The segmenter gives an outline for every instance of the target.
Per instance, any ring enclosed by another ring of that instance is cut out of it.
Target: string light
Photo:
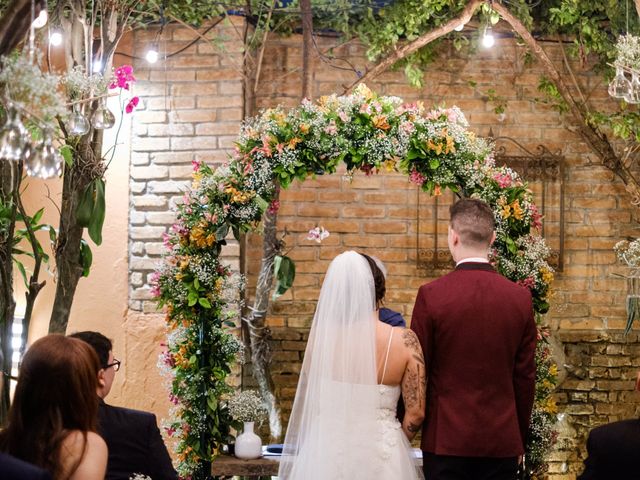
[[[58,31],[54,31],[50,34],[49,41],[52,46],[58,46],[62,44],[63,38],[62,33]]]
[[[484,48],[490,48],[494,46],[495,42],[495,38],[491,28],[488,24],[485,28],[481,41]]]
[[[45,26],[48,20],[48,13],[46,9],[47,8],[43,8],[40,12],[39,16],[33,21],[32,26],[37,29],[41,28]]]
[[[153,45],[147,52],[145,56],[146,61],[151,64],[153,64],[157,62],[159,58],[159,54],[156,45]]]
[[[454,28],[454,30],[459,32],[463,30],[465,26],[465,25],[466,24],[462,23],[460,24]]]
[[[92,65],[92,71],[93,73],[97,73],[101,72],[102,68],[102,61],[100,60],[94,60],[93,64]]]

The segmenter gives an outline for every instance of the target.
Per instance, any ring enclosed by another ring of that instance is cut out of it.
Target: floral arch
[[[277,209],[276,183],[286,189],[294,179],[303,180],[316,174],[333,173],[342,161],[351,175],[359,170],[369,175],[382,169],[401,171],[430,195],[438,195],[445,189],[487,201],[494,208],[497,230],[492,257],[498,272],[530,289],[540,329],[536,399],[527,449],[529,475],[544,467],[544,457],[552,442],[556,408],[550,395],[556,384],[557,368],[552,362],[540,316],[548,311],[552,270],[545,260],[549,252],[539,233],[541,219],[527,186],[514,171],[494,164],[491,144],[469,131],[465,117],[457,107],[426,111],[421,103],[405,104],[397,97],[380,97],[361,84],[350,96],[323,96],[315,103],[305,100],[299,107],[286,112],[280,108],[266,110],[243,124],[233,158],[213,172],[205,163],[194,163],[193,185],[177,209],[177,220],[164,239],[168,251],[152,282],[159,305],[166,307],[169,332],[166,352],[161,364],[172,380],[170,399],[175,404],[167,432],[176,439],[180,476],[201,476],[227,439],[232,422],[224,399],[232,390],[225,381],[242,345],[225,327],[234,327],[238,314],[233,308],[241,283],[218,258],[230,230],[236,235],[255,229],[267,209]]]

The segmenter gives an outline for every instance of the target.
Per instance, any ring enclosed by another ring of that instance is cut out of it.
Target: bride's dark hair
[[[97,355],[90,345],[80,340],[59,335],[49,335],[35,342],[27,351],[21,364],[13,402],[9,411],[8,424],[0,433],[0,450],[45,469],[52,474],[54,480],[70,476],[78,467],[85,453],[87,442],[87,432],[96,430],[98,407],[97,387],[100,365]],[[81,431],[84,437],[83,451],[75,465],[64,469],[60,451],[63,441],[74,430]]]
[[[383,304],[383,300],[386,293],[386,280],[384,274],[381,269],[377,266],[376,262],[369,256],[363,253],[360,253],[367,261],[370,267],[373,276],[375,288],[375,295],[376,305],[379,306]]]

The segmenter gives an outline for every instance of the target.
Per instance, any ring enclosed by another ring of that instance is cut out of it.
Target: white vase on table
[[[246,459],[255,459],[262,456],[262,442],[259,436],[254,433],[254,422],[244,422],[244,428],[243,433],[236,438],[234,454],[237,458]]]

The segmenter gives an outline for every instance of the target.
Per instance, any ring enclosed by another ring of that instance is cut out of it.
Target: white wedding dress
[[[379,385],[377,380],[375,342],[375,326],[378,321],[375,312],[375,294],[371,270],[365,259],[356,252],[347,252],[336,257],[330,266],[323,284],[308,341],[295,399],[287,430],[278,476],[282,480],[413,480],[422,478],[421,471],[415,466],[410,445],[396,417],[396,408],[400,393],[400,386]],[[384,381],[391,337],[390,335],[382,376]]]

